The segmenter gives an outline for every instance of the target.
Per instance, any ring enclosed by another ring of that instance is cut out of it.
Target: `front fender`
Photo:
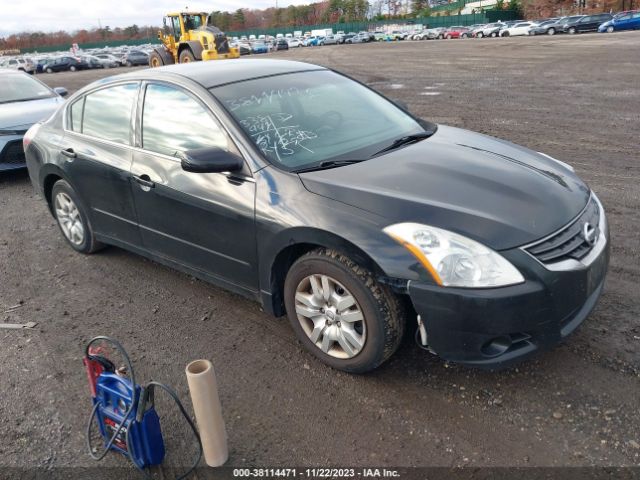
[[[283,260],[283,253],[299,245],[303,251],[319,247],[335,249],[346,254],[379,276],[406,281],[411,280],[433,283],[431,276],[411,253],[383,232],[383,228],[393,222],[370,212],[312,193],[305,189],[298,175],[267,167],[256,173],[256,229],[259,266],[259,283],[265,308],[270,309],[269,303],[277,306],[281,299],[277,298],[278,293],[277,268]]]

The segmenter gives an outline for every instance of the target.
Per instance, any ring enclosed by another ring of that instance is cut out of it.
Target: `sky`
[[[125,27],[132,24],[157,26],[161,24],[163,15],[171,11],[182,10],[188,6],[190,11],[234,11],[240,8],[264,8],[275,6],[276,0],[224,0],[189,2],[185,0],[126,0],[122,1],[104,0],[0,0],[0,37],[24,31],[41,31],[48,32],[61,30],[72,31],[84,28],[88,29],[100,26]],[[310,0],[278,0],[278,7],[310,3]]]

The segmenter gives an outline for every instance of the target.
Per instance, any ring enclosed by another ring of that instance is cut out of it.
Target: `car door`
[[[195,173],[184,171],[176,154],[189,150],[216,146],[233,153],[239,153],[233,141],[205,103],[191,92],[172,84],[150,82],[145,85],[143,103],[138,120],[138,138],[139,148],[134,154],[132,173],[135,182],[134,197],[143,242],[146,249],[160,256],[250,290],[257,290],[256,244],[254,220],[255,183],[248,169],[241,174]]]
[[[64,169],[70,181],[88,208],[93,228],[98,233],[116,241],[139,247],[141,242],[133,201],[130,182],[133,136],[132,118],[135,114],[136,101],[140,82],[126,82],[121,84],[109,86],[92,91],[76,100],[67,108],[65,122],[66,131],[64,136],[62,154],[66,161]]]

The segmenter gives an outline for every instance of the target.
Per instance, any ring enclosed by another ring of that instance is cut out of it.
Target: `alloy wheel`
[[[329,275],[315,274],[306,277],[299,282],[295,294],[295,308],[298,320],[306,334],[313,343],[326,354],[335,358],[348,359],[355,357],[363,349],[366,339],[366,327],[362,310],[355,298],[345,287]]]
[[[84,242],[85,234],[84,225],[78,208],[69,195],[63,192],[59,192],[56,196],[55,201],[55,209],[56,217],[65,236],[73,245],[80,246]]]

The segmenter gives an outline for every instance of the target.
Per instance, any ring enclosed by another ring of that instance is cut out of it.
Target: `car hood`
[[[383,217],[386,224],[405,222],[423,223],[456,232],[481,242],[497,250],[507,249],[526,244],[539,239],[561,228],[580,213],[587,203],[590,193],[586,184],[577,177],[569,167],[541,154],[514,144],[480,134],[452,127],[439,126],[437,132],[428,139],[357,164],[300,174],[301,181],[310,192],[369,211]]]
[[[26,130],[33,124],[46,119],[55,111],[60,104],[64,103],[64,98],[57,96],[37,100],[0,104],[0,129],[8,129],[18,127],[22,127]]]

